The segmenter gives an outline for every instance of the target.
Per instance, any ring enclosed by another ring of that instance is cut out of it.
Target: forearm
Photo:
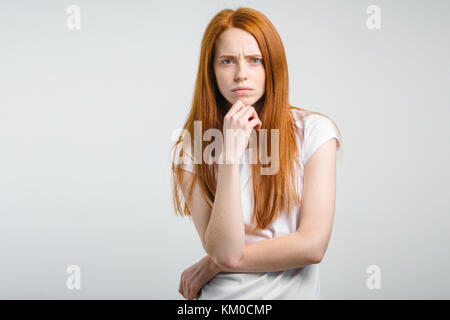
[[[216,193],[211,215],[205,237],[206,251],[216,263],[222,266],[226,266],[230,265],[232,261],[236,261],[242,256],[242,252],[245,244],[245,229],[242,214],[240,179],[240,171],[239,164],[220,164],[218,168],[218,175]]]
[[[237,266],[232,268],[230,267],[221,267],[221,271],[226,272],[266,272],[286,270],[301,267],[312,264],[317,263],[311,242],[305,239],[298,231],[284,236],[266,240],[245,244],[241,258]]]

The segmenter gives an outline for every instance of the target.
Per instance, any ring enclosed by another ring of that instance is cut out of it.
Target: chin
[[[238,101],[239,100],[240,100],[246,105],[250,105],[250,106],[254,105],[257,101],[252,97],[241,96],[239,97],[235,97],[232,103],[232,105]]]

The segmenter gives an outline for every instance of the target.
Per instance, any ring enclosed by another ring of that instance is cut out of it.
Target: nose
[[[238,66],[237,72],[235,78],[236,81],[239,81],[246,80],[248,76],[246,71],[245,66],[244,68],[245,63],[241,61]]]

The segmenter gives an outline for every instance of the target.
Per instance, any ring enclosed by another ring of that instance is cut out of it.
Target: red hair
[[[271,141],[271,129],[279,129],[279,168],[276,174],[270,175],[259,175],[262,164],[251,164],[253,187],[254,206],[252,216],[252,225],[256,221],[255,228],[250,227],[250,232],[265,229],[270,223],[276,219],[281,211],[287,209],[288,214],[292,206],[301,206],[301,191],[296,191],[294,161],[300,169],[299,156],[295,133],[296,125],[290,110],[295,109],[303,111],[309,114],[322,114],[290,106],[288,99],[289,95],[288,87],[289,83],[287,63],[283,44],[279,35],[275,28],[266,16],[259,11],[249,8],[238,8],[237,10],[225,9],[216,14],[207,26],[202,39],[200,57],[192,104],[189,114],[183,128],[189,132],[191,137],[194,136],[194,121],[202,121],[202,132],[212,128],[222,131],[223,127],[223,120],[230,104],[224,98],[219,91],[216,81],[213,66],[216,41],[220,34],[229,28],[239,28],[249,33],[256,39],[263,57],[266,77],[266,86],[264,94],[260,100],[262,106],[257,114],[262,122],[262,129],[267,129],[267,141]],[[194,184],[197,180],[206,199],[211,209],[214,201],[217,183],[214,173],[218,168],[216,162],[210,165],[203,162],[199,164],[194,164],[196,176],[190,188],[188,198],[191,196]],[[181,174],[180,164],[175,164],[176,157],[183,157],[182,149],[178,155],[173,151],[172,168],[173,199],[176,214],[190,216],[190,212],[185,200],[180,197],[179,186]],[[186,136],[181,135],[171,149],[176,149]],[[269,154],[273,155],[269,143],[267,146]],[[202,140],[202,151],[206,145]],[[185,203],[182,211],[181,203]],[[259,145],[257,151],[259,155]]]

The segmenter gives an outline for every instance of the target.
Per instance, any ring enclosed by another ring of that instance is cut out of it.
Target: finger
[[[238,119],[239,119],[245,115],[246,113],[250,111],[250,115],[251,113],[251,106],[245,106],[245,107],[241,109],[233,115]],[[247,119],[248,121],[248,118]]]
[[[259,121],[255,127],[253,127],[257,130],[261,129],[262,125],[262,121],[258,118],[254,118],[253,120],[257,120]]]
[[[247,120],[258,118],[258,116],[255,109],[253,107],[249,107],[245,112],[244,110],[242,117],[245,117],[246,121]]]
[[[258,130],[260,130],[262,127],[262,123],[261,120],[259,124],[256,128]]]
[[[180,279],[178,292],[181,294],[183,294],[182,291],[183,293],[182,286],[182,280]]]
[[[195,295],[195,290],[192,288],[190,288],[189,295],[189,299],[192,300],[194,299],[196,294]]]
[[[183,295],[187,300],[188,295],[187,297],[187,289],[185,281],[183,281]]]
[[[231,117],[233,115],[237,112],[241,110],[241,109],[245,107],[245,105],[241,100],[237,100],[235,104],[231,107],[227,113],[227,115]]]
[[[260,121],[258,115],[256,111],[253,107],[249,107],[249,108],[242,112],[242,118],[248,121],[250,121],[256,119],[259,121]]]
[[[249,123],[249,125],[253,128],[257,129],[258,131],[261,127],[262,123],[259,119],[256,118],[252,120]]]
[[[185,295],[186,299],[190,300],[191,293],[190,290],[189,286],[186,284],[185,289]]]
[[[195,291],[194,287],[190,286],[189,287],[187,296],[189,297],[190,301],[191,300],[195,298]]]

